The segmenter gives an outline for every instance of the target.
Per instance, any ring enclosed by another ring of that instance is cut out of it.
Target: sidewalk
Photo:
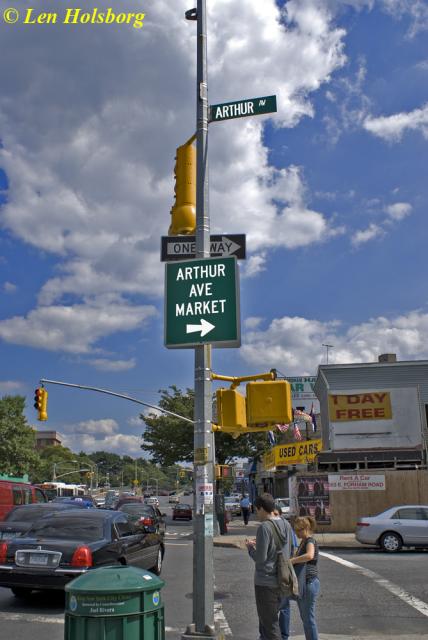
[[[245,542],[246,538],[255,538],[259,523],[255,521],[250,521],[246,527],[241,521],[235,520],[227,524],[228,532],[226,535],[214,536],[214,546],[221,547],[229,547],[241,549],[245,549]],[[315,533],[315,537],[319,544],[320,548],[346,548],[355,549],[370,548],[370,545],[363,545],[356,541],[354,533]]]

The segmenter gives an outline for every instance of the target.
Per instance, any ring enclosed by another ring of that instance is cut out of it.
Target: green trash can
[[[65,629],[64,636],[65,640],[165,640],[164,607],[161,600],[160,592],[165,582],[152,573],[132,566],[108,566],[89,571],[75,579],[66,585]]]

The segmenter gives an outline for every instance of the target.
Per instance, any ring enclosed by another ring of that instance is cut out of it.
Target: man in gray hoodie
[[[260,633],[263,640],[282,640],[278,620],[279,610],[282,598],[278,585],[277,570],[277,552],[281,550],[276,545],[274,535],[274,527],[282,545],[282,550],[286,558],[290,557],[291,541],[291,528],[288,522],[273,514],[275,507],[273,498],[268,492],[256,497],[254,502],[257,518],[260,522],[255,540],[247,540],[246,545],[250,556],[255,562],[255,578],[254,576],[256,605],[260,626]]]

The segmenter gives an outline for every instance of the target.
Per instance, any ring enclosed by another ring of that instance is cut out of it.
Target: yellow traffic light
[[[216,391],[217,409],[217,421],[220,426],[232,428],[229,431],[241,431],[247,429],[246,404],[246,399],[235,389],[227,389],[221,388]],[[222,431],[226,431],[228,429],[222,429]]]
[[[46,389],[42,387],[35,390],[34,402],[34,406],[38,412],[38,421],[47,421],[48,417],[47,412],[47,407],[48,393]]]
[[[182,469],[182,470],[179,471],[179,477],[181,478],[185,478],[186,476],[186,471]]]
[[[250,382],[247,385],[247,422],[249,427],[267,426],[279,423],[289,424],[292,420],[292,410],[291,387],[289,382],[284,380],[276,380],[274,381]]]
[[[193,143],[195,135],[183,145],[177,148],[176,153],[176,161],[174,170],[175,178],[175,203],[171,210],[171,223],[168,232],[170,236],[195,234],[196,226],[196,149]]]

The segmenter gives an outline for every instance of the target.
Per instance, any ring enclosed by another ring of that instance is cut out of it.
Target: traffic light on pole
[[[290,382],[283,380],[277,380],[273,381],[251,382],[247,383],[247,424],[252,427],[264,426],[268,427],[274,424],[287,424],[292,422],[292,410],[291,387]]]
[[[168,232],[169,236],[186,235],[195,234],[196,226],[196,149],[193,144],[194,136],[176,150],[176,159],[174,171],[175,179],[175,203],[171,210],[171,223]]]
[[[290,382],[283,380],[252,382],[247,383],[247,393],[246,397],[242,395],[235,389],[220,389],[216,391],[217,409],[217,425],[213,425],[213,430],[228,433],[237,438],[241,433],[249,433],[253,431],[264,431],[270,429],[274,424],[281,423],[289,424],[292,420],[292,410],[291,389]]]
[[[227,389],[221,388],[216,391],[217,409],[217,418],[218,424],[222,426],[222,431],[245,431],[247,427],[246,408],[246,399],[235,389]]]
[[[48,393],[46,389],[42,387],[35,390],[34,402],[34,406],[38,413],[38,421],[47,421],[48,418],[47,413],[47,407]]]

